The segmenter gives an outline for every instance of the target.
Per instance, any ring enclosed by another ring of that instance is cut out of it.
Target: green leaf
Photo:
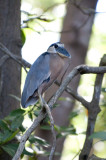
[[[21,35],[22,45],[24,45],[26,40],[26,37],[24,32],[22,28],[21,30]]]
[[[97,138],[102,140],[106,140],[106,131],[102,131],[100,132],[96,132],[92,134],[89,138],[92,139]]]
[[[59,100],[60,101],[66,101],[66,97],[59,97],[58,101]]]
[[[3,133],[0,133],[0,144],[3,144],[8,142],[12,140],[16,135],[19,131],[20,130],[17,130],[14,132],[7,130],[3,130]]]
[[[10,128],[9,130],[8,125],[5,120],[0,120],[0,129],[3,130],[8,130],[9,132]]]
[[[28,114],[28,116],[31,120],[32,122],[33,120],[33,115],[30,111]]]
[[[48,147],[49,145],[49,143],[43,139],[39,137],[31,135],[29,138],[30,143],[37,143],[43,146]]]
[[[58,133],[56,137],[58,138],[67,136],[67,135],[71,134],[76,135],[76,131],[74,127],[72,125],[69,127],[60,127]]]
[[[15,154],[17,150],[18,146],[18,144],[7,144],[0,147],[11,156],[13,157]]]
[[[106,92],[106,88],[102,88],[101,90],[102,92]]]
[[[33,156],[35,154],[31,152],[30,152],[25,149],[24,149],[22,154],[24,154],[29,156]]]
[[[25,129],[23,125],[20,125],[19,128],[21,132],[25,132],[26,129]]]
[[[0,131],[1,129],[0,136],[0,144],[5,143],[5,142],[12,134],[11,130],[8,128],[8,124],[3,120],[0,120]]]
[[[15,154],[18,148],[19,144],[11,143],[13,144],[7,144],[0,147],[11,156],[13,157]],[[25,149],[24,150],[22,154],[28,155],[29,156],[33,156],[34,154],[30,152]]]
[[[19,128],[21,126],[24,119],[24,116],[18,116],[20,117],[16,117],[12,122],[11,125],[11,129],[14,130],[17,128]]]
[[[20,117],[23,116],[25,113],[27,111],[21,108],[18,109],[14,110],[6,117],[5,118],[6,121],[11,120],[9,121],[13,121],[17,116],[18,119],[20,115]]]
[[[78,115],[78,111],[74,111],[70,113],[69,118],[71,120]]]
[[[19,131],[19,129],[17,130],[16,131],[12,133],[12,132],[8,134],[8,137],[7,135],[3,141],[3,143],[6,143],[12,140],[16,135]]]
[[[19,116],[23,115],[26,111],[24,109],[21,108],[14,110],[8,115],[12,116],[16,117],[14,116]]]
[[[50,130],[51,129],[50,126],[46,125],[44,125],[39,128],[46,130]]]

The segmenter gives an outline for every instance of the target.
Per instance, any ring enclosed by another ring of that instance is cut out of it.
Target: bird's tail
[[[35,105],[38,101],[38,97],[32,97],[28,99],[26,103],[23,107],[26,108],[31,105]]]

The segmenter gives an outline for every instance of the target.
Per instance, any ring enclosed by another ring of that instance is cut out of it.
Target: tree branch
[[[81,96],[76,92],[68,86],[65,88],[65,91],[78,101],[82,103],[81,104],[87,108],[88,110],[88,107],[89,103]],[[60,86],[59,82],[57,81],[54,83],[59,86]]]
[[[26,67],[30,68],[31,64],[26,61],[21,57],[15,55],[11,52],[8,50],[8,48],[1,43],[0,44],[0,49],[9,57],[10,57],[22,66],[23,66],[26,71]],[[5,59],[7,59],[6,57]],[[4,61],[3,62],[4,64]]]
[[[5,55],[1,57],[0,62],[0,67],[2,67],[2,66],[6,61],[9,57],[8,55]]]
[[[88,158],[92,147],[93,139],[89,139],[89,137],[94,131],[95,124],[97,116],[100,111],[99,102],[101,90],[102,83],[103,77],[104,74],[102,72],[100,75],[99,73],[96,77],[94,88],[94,92],[93,95],[92,100],[93,101],[89,102],[88,109],[88,123],[87,127],[86,136],[85,142],[83,148],[79,157],[79,160],[87,160]],[[100,65],[100,66],[104,65],[104,60],[106,57],[106,56],[105,54],[101,60]]]

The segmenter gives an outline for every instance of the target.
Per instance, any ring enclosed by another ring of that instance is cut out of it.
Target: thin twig
[[[77,100],[83,104],[81,105],[84,105],[87,109],[89,108],[87,108],[89,103],[81,96],[76,92],[68,86],[65,88],[65,91],[72,96]],[[60,85],[58,81],[57,81],[54,83],[57,84],[59,87]]]
[[[80,154],[81,150],[80,149],[72,159],[73,160]]]
[[[8,55],[5,55],[1,57],[0,62],[0,67],[2,67],[2,66],[6,61],[9,57]]]
[[[26,72],[27,72],[26,68],[26,64],[29,68],[31,65],[30,64],[20,57],[15,55],[11,52],[8,50],[8,48],[1,43],[0,44],[0,49],[6,54],[13,59],[18,63],[21,65],[22,65]]]
[[[53,142],[50,154],[49,159],[50,160],[54,159],[53,158],[54,152],[55,152],[56,144],[56,137],[54,129],[54,121],[52,116],[51,111],[48,105],[41,95],[38,89],[38,93],[40,101],[42,108],[42,110],[44,106],[45,108],[47,113],[50,120],[51,130],[53,138]]]
[[[53,137],[53,143],[50,154],[49,159],[50,160],[54,159],[53,158],[56,146],[56,137],[54,127],[54,121],[52,116],[51,111],[47,103],[44,101],[44,105],[46,109],[46,111],[49,117],[51,126],[51,129]]]

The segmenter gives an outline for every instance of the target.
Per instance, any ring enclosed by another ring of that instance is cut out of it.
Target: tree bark
[[[16,55],[21,56],[21,46],[22,48],[20,33],[20,0],[0,0],[0,42],[7,47],[10,51]],[[20,97],[21,91],[20,93],[21,75],[21,66],[15,62],[15,61],[10,58],[8,58],[2,66],[1,68],[0,66],[0,117],[1,119],[6,116],[14,109],[19,108],[19,101],[18,101],[11,96],[12,95],[16,95],[14,96]],[[7,160],[12,159],[7,155],[0,155],[0,159]],[[5,55],[0,49],[0,59]]]
[[[76,66],[84,63],[85,62],[86,54],[88,49],[89,41],[92,29],[92,27],[94,19],[94,14],[89,15],[87,14],[86,13],[87,10],[86,9],[83,13],[83,9],[87,8],[87,9],[91,8],[94,9],[96,8],[97,0],[82,0],[79,5],[79,1],[73,1],[75,2],[80,6],[81,6],[82,10],[77,7],[71,3],[72,1],[69,1],[67,5],[67,11],[63,24],[63,28],[61,36],[60,41],[65,44],[65,46],[70,53],[72,57],[70,66],[68,71],[67,72],[67,73],[71,70]],[[69,120],[68,118],[70,113],[72,109],[74,104],[72,100],[72,103],[67,101],[63,102],[62,100],[62,102],[58,102],[60,105],[60,107],[55,108],[52,112],[54,118],[55,124],[59,125],[60,126],[66,126],[69,124]],[[36,134],[43,138],[44,138],[49,141],[51,141],[51,132],[49,132],[40,130],[36,132],[38,133]],[[57,140],[57,147],[56,152],[58,152],[61,154],[63,146],[64,138]],[[46,95],[47,97],[48,100],[51,96],[56,91],[57,87],[56,85],[53,85],[48,91]],[[70,85],[76,91],[79,83],[80,77],[78,78],[79,77],[75,78],[74,79]],[[70,96],[65,93],[61,96]],[[60,158],[60,157],[55,157],[55,160],[61,159]],[[39,160],[43,160],[42,156],[41,158],[40,156]]]

